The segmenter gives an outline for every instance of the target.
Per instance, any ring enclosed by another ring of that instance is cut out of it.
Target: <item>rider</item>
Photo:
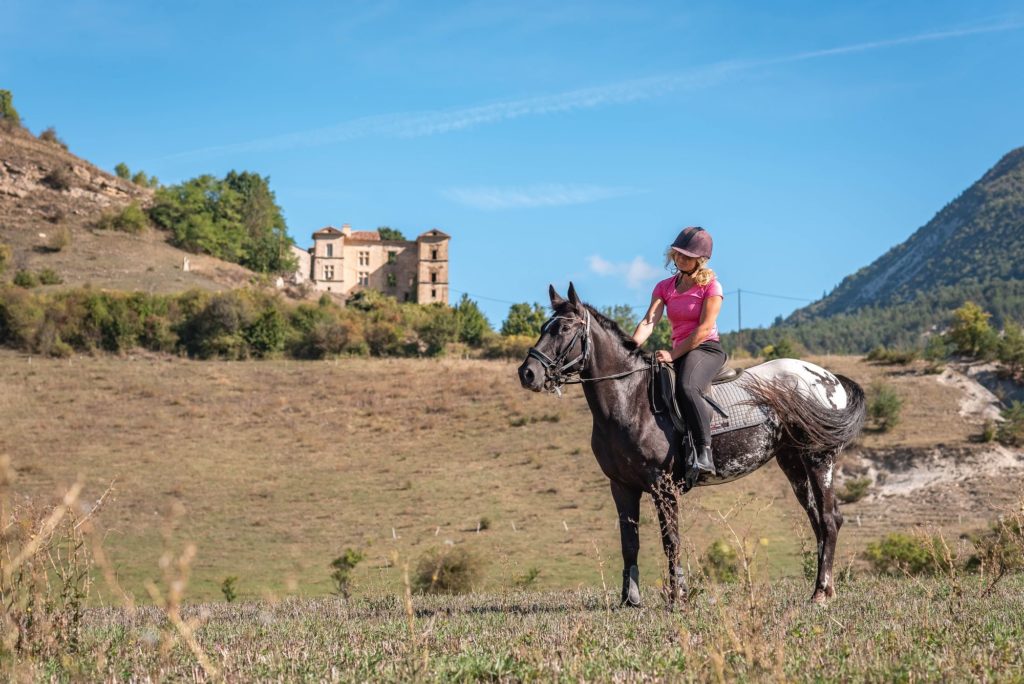
[[[701,470],[715,475],[711,449],[710,407],[702,395],[725,363],[726,355],[720,343],[716,322],[723,300],[723,288],[707,265],[712,253],[712,236],[702,227],[689,227],[681,231],[666,253],[666,264],[674,264],[675,274],[655,285],[649,309],[633,333],[633,338],[640,346],[649,338],[666,309],[672,328],[672,350],[657,350],[656,357],[659,362],[674,364],[676,372],[676,393],[684,419],[690,428],[696,453],[696,465]]]

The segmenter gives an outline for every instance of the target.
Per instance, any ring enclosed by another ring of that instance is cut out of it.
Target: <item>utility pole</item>
[[[738,313],[738,331],[742,331],[742,290],[738,288],[737,291]]]

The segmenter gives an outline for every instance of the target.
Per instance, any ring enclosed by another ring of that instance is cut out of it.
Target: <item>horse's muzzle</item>
[[[519,367],[518,372],[521,383],[524,388],[536,392],[540,392],[543,387],[544,373],[538,361],[532,358],[529,358]]]

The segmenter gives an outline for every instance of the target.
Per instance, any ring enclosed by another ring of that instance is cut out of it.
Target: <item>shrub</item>
[[[1020,446],[1024,445],[1024,404],[1019,401],[1013,401],[1010,406],[1002,410],[1001,413],[1003,420],[999,425],[996,432],[996,439],[1002,444],[1008,446]]]
[[[39,279],[36,273],[23,269],[16,272],[13,279],[13,283],[18,286],[27,289],[36,287],[40,284]]]
[[[459,321],[455,310],[443,304],[432,304],[422,308],[426,315],[425,320],[415,328],[420,340],[424,343],[426,355],[435,356],[443,352],[447,344],[456,341],[459,335]]]
[[[707,547],[700,561],[701,568],[705,576],[712,581],[727,583],[735,582],[739,576],[739,560],[736,550],[729,544],[722,540],[716,540]]]
[[[541,570],[536,567],[529,567],[523,575],[514,580],[514,585],[521,588],[528,588],[534,585],[541,574]]]
[[[899,423],[903,406],[903,401],[896,393],[892,387],[884,383],[876,382],[872,387],[872,397],[869,402],[868,409],[868,415],[874,422],[877,429],[882,432],[886,432],[894,427]]]
[[[364,554],[348,547],[343,554],[332,561],[330,565],[332,569],[331,577],[334,584],[336,593],[347,599],[350,597],[351,587],[351,574],[359,562],[364,559]]]
[[[435,594],[458,594],[470,592],[479,582],[483,573],[483,564],[479,557],[463,547],[446,546],[443,550],[429,552],[423,555],[419,561],[412,580],[413,590],[418,593]]]
[[[0,123],[17,127],[21,125],[20,117],[13,104],[13,96],[10,90],[0,89]]]
[[[980,435],[980,442],[989,443],[995,441],[998,435],[998,426],[994,420],[988,419],[983,422],[982,431]]]
[[[917,350],[888,349],[883,346],[878,346],[871,350],[865,358],[867,361],[881,364],[900,365],[908,365],[919,358],[920,354]]]
[[[260,357],[270,356],[279,353],[284,347],[287,331],[287,323],[278,309],[271,307],[263,311],[259,316],[244,332],[244,337],[254,355]]]
[[[61,252],[72,244],[72,232],[66,227],[60,227],[53,232],[50,237],[45,251],[56,252]]]
[[[761,350],[760,355],[766,360],[771,360],[785,358],[796,358],[796,351],[792,341],[787,338],[783,338],[776,343],[767,345]]]
[[[115,166],[114,170],[116,176],[122,179],[129,180],[131,176],[131,172],[129,167],[122,161]]]
[[[55,128],[51,126],[41,132],[38,137],[40,140],[57,145],[65,150],[69,149],[67,145],[57,134]]]
[[[955,568],[956,558],[947,548],[941,537],[937,536],[911,535],[903,533],[892,533],[878,541],[869,543],[864,553],[864,558],[870,562],[875,571],[881,574],[894,575],[909,574],[913,575],[926,574],[937,574],[941,572],[950,571]]]
[[[63,283],[63,280],[59,274],[51,268],[46,268],[38,271],[38,279],[40,284],[47,285],[54,285]]]
[[[149,224],[146,214],[136,202],[132,202],[119,210],[105,214],[97,221],[96,228],[103,230],[110,230],[134,234],[138,234],[146,229]]]
[[[226,602],[231,603],[237,599],[237,594],[236,585],[238,580],[238,576],[228,576],[222,581],[221,590]]]
[[[57,191],[66,191],[73,187],[75,183],[75,175],[68,166],[59,166],[51,171],[41,179],[41,183],[50,188]]]
[[[842,503],[853,503],[862,499],[866,496],[872,482],[870,478],[864,477],[845,481],[840,489],[836,490],[836,495]]]
[[[535,337],[522,335],[500,336],[487,336],[484,341],[483,353],[485,357],[495,359],[523,360],[536,340]]]

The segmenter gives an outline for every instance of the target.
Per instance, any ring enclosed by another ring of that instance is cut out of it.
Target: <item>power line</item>
[[[815,300],[812,299],[782,295],[772,294],[748,290],[742,290],[744,293],[779,299],[807,302],[812,302]]]
[[[516,304],[516,302],[476,294],[449,287],[449,290],[454,293],[463,294],[476,299],[480,299],[512,305]]]

